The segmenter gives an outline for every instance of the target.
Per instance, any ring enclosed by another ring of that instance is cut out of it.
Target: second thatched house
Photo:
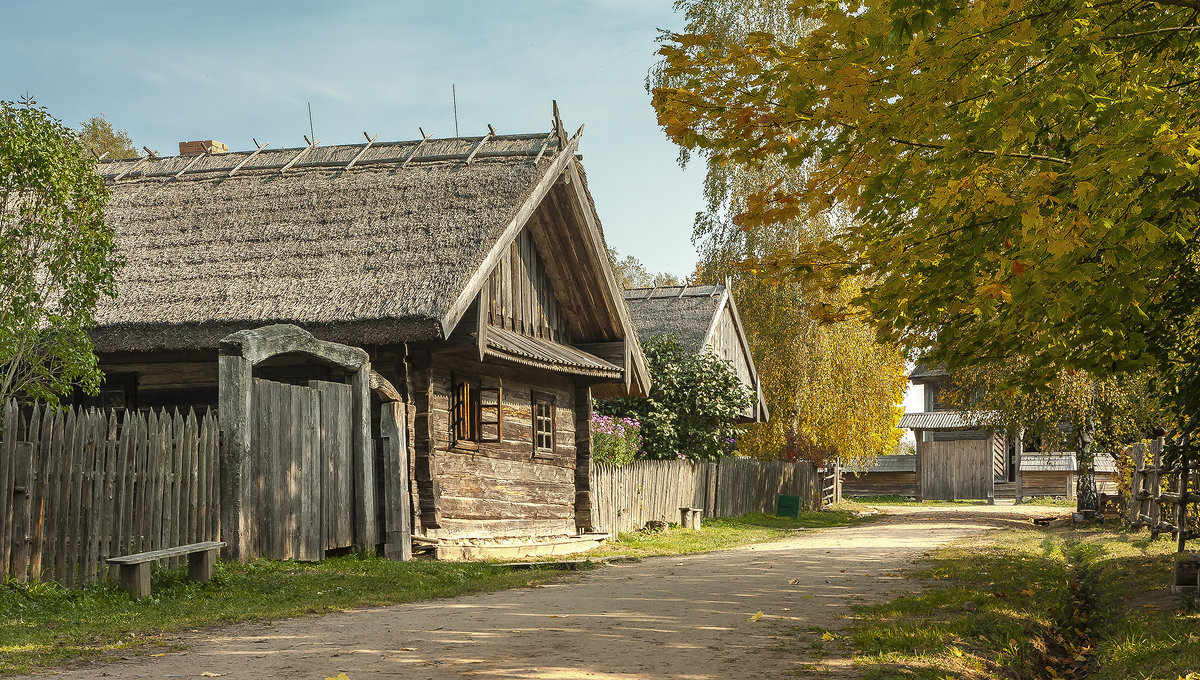
[[[742,414],[742,422],[767,422],[769,415],[746,335],[733,298],[728,280],[725,285],[689,285],[626,289],[624,296],[637,331],[643,339],[659,336],[672,335],[684,347],[697,353],[708,352],[720,357],[729,363],[752,398],[751,403]]]
[[[371,417],[377,455],[388,420],[380,402],[397,404],[404,465],[382,459],[355,473],[353,484],[326,491],[325,512],[339,511],[327,497],[338,489],[379,499],[375,517],[355,517],[356,526],[385,525],[356,537],[354,544],[387,543],[386,518],[412,514],[414,539],[448,557],[475,555],[478,548],[501,543],[551,546],[590,528],[590,413],[592,396],[645,395],[650,382],[636,334],[607,259],[602,231],[576,150],[580,134],[569,138],[559,123],[548,133],[477,137],[217,153],[214,143],[181,145],[181,156],[105,162],[100,169],[114,191],[107,215],[126,265],[117,282],[118,297],[100,308],[94,340],[107,379],[100,400],[111,407],[216,406],[219,402],[218,357],[245,350],[222,342],[229,334],[275,324],[293,324],[323,341],[365,349],[375,389]],[[348,381],[346,367],[303,351],[281,351],[255,363],[253,380],[295,385]],[[263,476],[274,463],[251,460],[232,472],[249,476],[264,508],[287,500],[289,480],[272,489]],[[239,556],[263,553],[277,527],[266,512],[255,529],[225,526],[225,536],[247,531]],[[396,485],[411,489],[412,507],[393,507],[407,502]],[[323,480],[339,476],[330,461]],[[256,437],[271,437],[272,427],[260,428]],[[290,517],[289,523],[329,520]]]

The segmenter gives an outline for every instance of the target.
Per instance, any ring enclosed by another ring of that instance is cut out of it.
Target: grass
[[[796,518],[764,514],[749,514],[732,518],[704,518],[701,531],[687,530],[673,524],[666,532],[636,532],[620,534],[617,540],[612,541],[586,554],[591,557],[622,555],[641,557],[688,554],[724,549],[773,540],[792,535],[798,530],[852,525],[868,520],[858,516],[851,505],[844,508],[814,512],[803,512]]]
[[[1192,604],[1166,593],[1174,559],[1168,540],[1150,543],[1146,535],[1125,533],[1113,526],[1086,529],[1008,530],[967,539],[936,552],[909,577],[927,580],[922,592],[878,605],[859,607],[847,635],[855,650],[855,660],[869,680],[908,678],[919,680],[1084,677],[1094,680],[1174,680],[1200,667],[1200,617]]]
[[[152,579],[152,597],[138,601],[111,582],[72,590],[49,583],[26,585],[10,582],[0,585],[0,675],[10,675],[114,656],[143,654],[170,644],[171,634],[243,621],[286,618],[366,606],[392,604],[540,584],[558,577],[543,570],[518,571],[479,563],[397,562],[375,557],[350,556],[330,559],[317,564],[263,560],[247,564],[219,563],[212,581],[197,583],[186,580],[185,569],[156,571]]]

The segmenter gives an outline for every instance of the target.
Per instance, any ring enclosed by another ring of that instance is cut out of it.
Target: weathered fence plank
[[[620,468],[593,462],[591,473],[593,526],[598,530],[616,534],[640,529],[651,521],[678,522],[680,507],[702,507],[707,517],[735,516],[751,512],[774,513],[779,494],[800,496],[806,509],[820,508],[820,478],[812,464],[725,458],[715,463],[694,463],[683,460],[642,460]]]
[[[123,413],[76,409],[56,410],[38,405],[29,410],[10,402],[4,409],[0,439],[0,577],[16,580],[55,580],[70,586],[108,578],[107,557],[217,538],[215,496],[219,462],[215,418],[211,413],[198,421],[193,414]]]

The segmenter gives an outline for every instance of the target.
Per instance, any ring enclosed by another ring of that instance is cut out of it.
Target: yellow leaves
[[[832,633],[833,632],[825,631],[821,637],[822,641],[830,641],[835,640],[837,636]]]
[[[323,680],[350,680],[348,675],[344,672],[340,672],[337,676],[327,677]]]
[[[764,614],[762,611],[758,611],[747,619],[750,622],[756,622],[762,618]]]
[[[1035,591],[1031,588],[1029,589],[1023,590],[1019,593],[1024,596],[1031,598],[1035,596]]]

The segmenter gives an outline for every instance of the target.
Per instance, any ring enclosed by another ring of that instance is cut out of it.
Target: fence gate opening
[[[321,560],[327,550],[352,547],[353,540],[352,485],[352,415],[353,397],[350,384],[311,380],[307,387],[255,378],[253,386],[252,447],[254,477],[252,482],[254,505],[250,527],[252,549],[255,554],[272,559]]]

